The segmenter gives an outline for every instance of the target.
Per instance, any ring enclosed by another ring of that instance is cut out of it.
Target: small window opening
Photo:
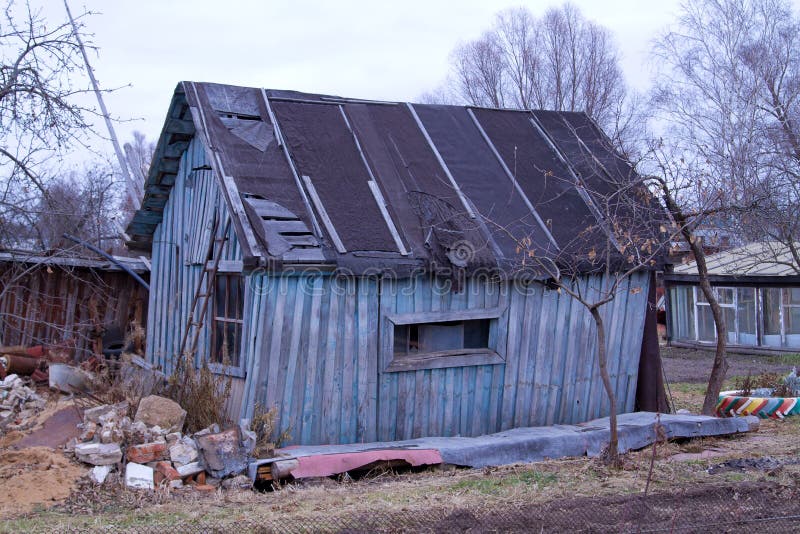
[[[215,277],[214,281],[212,341],[211,346],[210,362],[235,367],[240,367],[240,354],[243,323],[244,293],[244,278],[238,274],[226,274],[218,273]]]
[[[394,325],[394,355],[399,356],[443,352],[457,352],[463,350],[477,350],[489,348],[490,319],[471,320],[401,325]]]

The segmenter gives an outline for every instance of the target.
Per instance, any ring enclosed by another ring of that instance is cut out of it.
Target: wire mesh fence
[[[391,512],[378,509],[352,514],[342,514],[342,510],[333,510],[310,517],[274,516],[269,519],[250,517],[237,512],[222,518],[204,519],[201,513],[196,519],[162,517],[159,521],[137,521],[135,516],[113,524],[98,524],[87,527],[85,521],[79,528],[67,522],[48,525],[48,531],[68,532],[89,531],[105,532],[178,533],[234,532],[293,533],[371,533],[420,532],[443,533],[484,532],[530,532],[653,533],[670,532],[737,533],[742,532],[777,533],[800,532],[800,492],[795,485],[760,482],[744,482],[724,485],[697,485],[644,494],[564,498],[536,504],[470,509],[443,506]]]

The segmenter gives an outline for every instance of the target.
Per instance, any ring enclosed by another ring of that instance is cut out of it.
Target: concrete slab
[[[576,425],[557,425],[546,427],[517,428],[494,434],[476,437],[433,437],[401,441],[338,445],[300,446],[277,449],[278,456],[250,463],[248,473],[255,480],[258,466],[289,459],[299,459],[298,464],[307,467],[292,473],[294,477],[325,476],[342,472],[335,469],[354,469],[352,457],[342,462],[342,455],[382,451],[438,451],[443,463],[477,468],[575,456],[598,456],[609,441],[608,417]],[[668,439],[726,435],[757,430],[759,419],[753,416],[722,418],[695,415],[661,414],[660,422]],[[655,424],[659,415],[649,412],[637,412],[618,415],[619,452],[640,449],[653,443],[656,438]],[[301,461],[308,457],[315,457],[314,461]],[[395,454],[394,458],[402,458],[404,454]],[[365,460],[373,455],[364,455]]]
[[[33,447],[42,447],[57,448],[63,446],[71,439],[79,437],[82,431],[77,426],[82,420],[76,409],[72,405],[61,409],[52,414],[49,418],[45,420],[40,428],[32,432],[11,446],[14,449],[21,449]]]

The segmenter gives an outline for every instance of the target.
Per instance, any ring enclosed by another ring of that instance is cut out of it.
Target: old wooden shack
[[[30,346],[39,345],[60,347],[79,361],[102,350],[103,339],[115,335],[122,338],[135,321],[143,328],[147,313],[148,293],[130,275],[108,260],[75,255],[60,251],[55,254],[13,250],[0,252],[0,346]],[[141,259],[118,257],[117,261],[146,279],[149,274],[149,265]]]
[[[605,147],[603,132],[583,113],[507,111],[462,107],[367,101],[285,91],[185,82],[176,87],[147,182],[145,197],[128,230],[132,248],[153,252],[146,357],[169,372],[179,354],[193,310],[207,305],[208,319],[200,322],[196,358],[207,358],[214,370],[234,375],[232,405],[235,416],[250,417],[256,403],[277,408],[280,429],[289,428],[294,443],[315,444],[391,440],[426,436],[473,436],[515,427],[586,421],[609,412],[596,367],[596,338],[590,315],[578,303],[529,276],[519,276],[519,237],[524,236],[545,257],[566,246],[598,214],[585,190],[604,185],[586,167],[598,157],[611,169],[631,170]],[[609,329],[611,372],[622,410],[629,411],[656,394],[653,384],[642,385],[640,365],[648,370],[657,363],[643,345],[652,273],[642,272],[627,280],[624,292],[603,310]],[[581,282],[591,288],[598,276],[587,274]]]

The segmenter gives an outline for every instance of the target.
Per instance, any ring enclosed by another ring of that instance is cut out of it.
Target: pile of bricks
[[[46,405],[46,401],[35,392],[29,378],[23,378],[13,373],[0,380],[0,430],[24,430],[33,425],[35,417]]]
[[[81,426],[83,432],[72,445],[76,458],[94,466],[88,476],[95,482],[101,485],[112,471],[119,470],[126,487],[151,490],[160,487],[211,492],[221,488],[252,488],[252,481],[242,474],[251,458],[255,444],[255,434],[247,428],[247,422],[222,431],[215,425],[190,435],[182,434],[186,412],[170,399],[156,396],[142,398],[132,421],[127,415],[128,403],[100,406],[86,411]]]

